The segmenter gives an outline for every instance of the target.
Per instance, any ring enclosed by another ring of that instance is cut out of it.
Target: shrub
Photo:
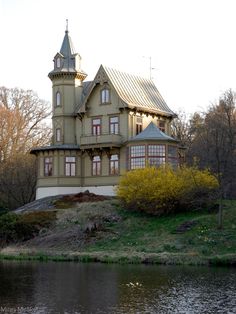
[[[32,238],[37,235],[42,228],[49,228],[56,219],[56,211],[39,211],[37,212],[33,212],[27,213],[20,215],[13,213],[8,213],[0,217],[0,239],[3,244],[20,240],[21,241],[27,240]]]
[[[7,213],[1,216],[0,217],[0,239],[3,243],[12,241],[16,239],[17,237],[15,227],[17,220],[18,222],[19,216],[14,213]]]
[[[202,208],[217,197],[215,192],[218,186],[218,183],[215,177],[207,170],[201,171],[193,167],[185,167],[174,170],[168,166],[158,168],[154,167],[147,167],[142,169],[138,169],[127,172],[121,179],[117,191],[117,195],[128,209],[133,209],[157,215],[166,214],[182,210],[183,211]]]

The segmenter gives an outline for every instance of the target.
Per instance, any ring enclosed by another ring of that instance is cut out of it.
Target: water
[[[162,314],[185,313],[193,314],[198,313],[228,313],[236,313],[236,269],[197,267],[187,267],[131,265],[115,265],[93,264],[41,262],[17,262],[1,261],[0,266],[0,313],[16,314],[50,314],[63,313],[67,314],[88,313],[158,313]]]

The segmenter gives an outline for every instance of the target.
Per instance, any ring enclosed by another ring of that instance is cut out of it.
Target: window
[[[148,145],[148,161],[149,165],[154,166],[158,166],[165,163],[166,149],[165,145],[161,144],[159,145]]]
[[[94,156],[92,160],[92,175],[95,176],[101,175],[101,160],[100,156]]]
[[[56,95],[56,106],[60,106],[61,104],[61,96],[60,92],[57,92]]]
[[[99,118],[95,118],[97,119],[92,119],[92,135],[100,135],[101,133],[101,119]]]
[[[178,151],[176,146],[168,146],[168,163],[174,167],[175,169],[178,165]]]
[[[138,145],[136,146],[131,146],[130,149],[130,169],[143,168],[145,167],[145,145]]]
[[[130,146],[130,169],[143,168],[147,165],[146,164],[153,166],[159,166],[166,163],[166,146],[162,144],[156,144],[154,145],[142,145]]]
[[[165,122],[163,121],[159,121],[159,129],[163,132],[165,132]]]
[[[56,62],[56,67],[59,68],[61,67],[61,61],[60,57],[57,57]]]
[[[119,173],[119,158],[118,154],[113,154],[115,155],[111,155],[110,160],[110,174],[113,175],[118,175]]]
[[[53,168],[53,158],[51,157],[46,157],[44,160],[44,175],[47,176],[52,176]]]
[[[142,123],[143,125],[142,117],[136,117],[136,135],[142,132]]]
[[[101,102],[102,104],[107,103],[111,102],[110,101],[110,90],[107,88],[105,88],[101,90]]]
[[[56,141],[59,142],[61,141],[61,130],[62,129],[58,128],[56,130]]]
[[[118,117],[110,117],[109,121],[110,127],[110,134],[118,134],[119,132],[119,121]]]
[[[76,157],[65,157],[65,175],[68,176],[75,176],[76,174]]]

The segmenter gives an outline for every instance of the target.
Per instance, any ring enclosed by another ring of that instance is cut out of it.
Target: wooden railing
[[[80,139],[80,144],[81,146],[85,145],[86,146],[91,145],[110,144],[122,144],[122,136],[119,134],[104,134],[104,133],[100,135],[82,135]]]

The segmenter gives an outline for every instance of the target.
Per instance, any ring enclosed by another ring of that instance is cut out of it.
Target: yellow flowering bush
[[[207,170],[201,171],[194,167],[183,167],[175,170],[168,166],[164,166],[158,168],[149,166],[145,168],[133,170],[128,172],[121,178],[117,191],[117,195],[123,202],[127,208],[138,210],[158,215],[166,213],[175,212],[179,210],[189,210],[201,208],[205,206],[215,199],[218,186],[217,179]]]

